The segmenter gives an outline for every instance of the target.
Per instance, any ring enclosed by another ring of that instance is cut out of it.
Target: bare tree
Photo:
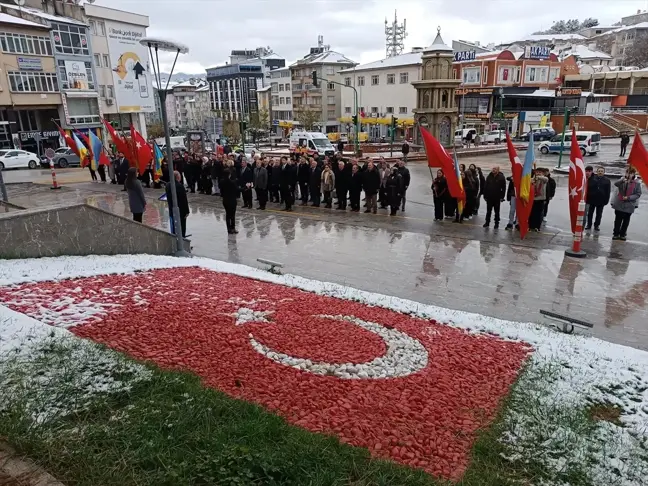
[[[648,67],[648,33],[637,30],[635,39],[631,46],[628,46],[625,51],[623,64],[626,66],[636,66],[640,68]]]
[[[229,143],[233,143],[235,144],[239,142],[241,134],[239,122],[231,120],[224,120],[223,125],[223,134],[227,139]]]
[[[160,123],[157,123],[147,126],[147,133],[150,139],[151,138],[159,138],[164,137],[165,133],[163,125]]]
[[[309,131],[313,130],[314,126],[320,121],[319,113],[313,110],[308,109],[304,109],[296,113],[296,119],[301,125],[305,130]]]

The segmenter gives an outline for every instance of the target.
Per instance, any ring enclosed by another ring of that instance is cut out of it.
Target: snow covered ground
[[[549,484],[566,484],[563,473],[572,465],[586,465],[592,484],[633,486],[641,484],[648,475],[648,353],[589,337],[561,334],[538,324],[513,322],[418,303],[404,299],[359,290],[332,283],[321,282],[290,275],[276,275],[250,267],[200,258],[182,259],[144,255],[138,256],[117,256],[69,257],[6,261],[0,267],[0,285],[5,286],[23,283],[150,270],[160,268],[195,266],[290,286],[324,295],[357,301],[437,321],[475,333],[491,333],[506,339],[524,341],[535,348],[528,367],[517,386],[526,403],[521,403],[513,397],[504,420],[505,432],[502,439],[512,452],[508,458],[513,461],[542,460],[548,472]],[[54,328],[0,306],[0,361],[27,343],[28,347],[47,339],[57,338],[72,339],[65,330]],[[577,414],[594,404],[616,407],[620,410],[619,422],[602,421],[594,422],[596,441],[584,440],[564,423],[569,423],[570,414]],[[247,316],[240,316],[243,324]],[[528,413],[531,404],[534,413]]]

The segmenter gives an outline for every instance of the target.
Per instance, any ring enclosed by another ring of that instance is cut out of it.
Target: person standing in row
[[[362,188],[363,175],[359,168],[358,164],[353,164],[352,169],[351,180],[349,188],[351,211],[356,212],[360,212],[360,203]]]
[[[597,213],[594,222],[594,229],[596,232],[600,231],[600,224],[604,207],[610,202],[611,188],[611,181],[604,175],[606,170],[602,167],[598,167],[595,173],[587,179],[587,188],[585,196],[585,201],[588,207],[587,216],[587,223],[584,230],[591,230],[594,213]]]
[[[638,204],[638,200],[641,196],[641,184],[636,179],[636,170],[633,166],[627,170],[624,178],[615,183],[619,193],[613,199],[612,206],[615,211],[615,216],[613,236],[612,240],[617,240],[626,241],[627,231],[631,216]]]
[[[509,176],[507,179],[508,183],[507,193],[506,198],[510,205],[509,214],[509,218],[508,223],[505,229],[508,230],[512,230],[514,226],[517,226],[516,213],[516,198],[515,185],[513,181],[513,177]]]
[[[280,193],[281,175],[282,169],[279,161],[275,159],[272,165],[268,167],[269,174],[270,194],[270,202],[283,203],[283,196],[281,192]]]
[[[381,185],[380,175],[373,162],[369,161],[367,165],[367,169],[363,174],[363,179],[362,183],[365,194],[366,204],[367,202],[365,213],[370,213],[377,214],[377,195]]]
[[[215,196],[220,195],[219,180],[222,175],[223,169],[223,163],[221,155],[216,155],[212,165],[211,170],[212,194]]]
[[[386,186],[387,180],[391,172],[388,167],[386,162],[383,159],[380,163],[380,167],[378,171],[380,176],[380,188],[378,201],[381,209],[386,209],[389,203],[387,193]]]
[[[297,176],[301,195],[301,205],[303,206],[307,205],[309,198],[310,167],[308,160],[304,157],[301,157],[297,172]]]
[[[256,161],[256,165],[253,176],[253,184],[259,205],[258,209],[265,210],[268,197],[268,172],[262,161],[257,159]]]
[[[335,176],[335,187],[337,198],[337,210],[346,210],[347,206],[347,202],[350,180],[349,175],[344,162],[340,161],[338,164],[338,170]]]
[[[401,203],[401,199],[403,192],[403,180],[398,170],[398,167],[394,166],[391,173],[388,178],[386,184],[386,189],[388,200],[390,207],[390,215],[396,215]]]
[[[297,171],[291,160],[284,156],[281,159],[282,167],[281,165],[280,188],[285,205],[284,211],[293,211],[292,207],[294,203],[294,194],[297,183]]]
[[[435,216],[435,221],[442,221],[444,218],[444,204],[448,195],[448,187],[446,178],[442,169],[438,169],[436,178],[433,181],[432,186],[434,206]]]
[[[483,226],[485,228],[489,228],[491,217],[491,213],[494,212],[494,229],[498,229],[500,221],[500,204],[505,200],[506,192],[506,181],[505,177],[500,171],[499,166],[495,166],[485,180],[483,188],[483,195],[487,205],[486,220]]]
[[[99,164],[98,168],[97,166],[97,171],[99,174],[100,180],[102,183],[106,183],[106,168],[104,164]]]
[[[474,214],[476,202],[479,192],[479,184],[478,180],[470,169],[466,170],[464,165],[462,176],[462,180],[466,198],[463,214],[463,219],[470,220]]]
[[[237,180],[235,167],[229,165],[224,171],[219,183],[220,187],[220,192],[222,199],[222,203],[225,210],[225,220],[228,234],[237,234],[235,218],[237,206],[237,201],[239,194],[239,189]]]
[[[252,189],[254,178],[253,169],[248,165],[247,161],[244,157],[241,162],[241,166],[240,173],[238,177],[239,186],[242,194],[243,204],[243,208],[247,208],[252,209],[252,199],[253,201]]]
[[[311,158],[310,164],[309,177],[309,192],[313,207],[320,207],[321,201],[321,184],[322,170],[319,165],[318,162]]]
[[[181,182],[183,177],[179,171],[174,171],[175,180],[171,182],[167,183],[165,190],[171,221],[172,231],[175,235],[175,225],[173,219],[173,199],[171,189],[171,183],[175,184],[177,199],[178,197],[178,205],[180,216],[181,235],[186,238],[186,220],[190,212],[188,202],[186,190],[184,186]]]
[[[146,201],[141,182],[137,179],[137,169],[134,167],[130,167],[128,171],[125,186],[127,191],[130,210],[133,215],[133,220],[142,224],[143,213],[145,212],[146,205]]]
[[[335,186],[335,175],[331,169],[330,165],[328,163],[324,165],[324,169],[321,174],[321,192],[323,193],[324,199],[325,207],[329,209],[332,208],[332,198],[331,194]]]
[[[124,185],[130,166],[129,161],[125,158],[123,153],[119,153],[118,165],[119,169],[118,170],[118,185]],[[126,191],[125,185],[122,189],[122,191]]]
[[[398,162],[398,171],[402,178],[403,187],[402,194],[402,202],[401,211],[404,212],[406,203],[406,193],[411,181],[411,177],[409,169],[405,166],[405,162],[406,161],[402,160]]]
[[[532,178],[531,183],[534,190],[534,198],[529,219],[529,229],[536,232],[539,232],[541,228],[546,197],[546,187],[548,178],[543,175],[544,169],[537,169],[532,172]]]
[[[554,198],[556,190],[556,181],[551,177],[551,173],[547,170],[544,174],[547,178],[546,196],[544,209],[543,212],[543,221],[545,221],[548,213],[548,209],[550,201]]]

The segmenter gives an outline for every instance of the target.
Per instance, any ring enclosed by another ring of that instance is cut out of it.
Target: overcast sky
[[[310,47],[317,45],[317,35],[323,35],[325,43],[360,64],[385,58],[384,17],[392,21],[396,5],[399,19],[407,19],[406,52],[413,47],[430,45],[439,25],[446,44],[451,45],[452,39],[500,43],[550,27],[554,20],[595,17],[601,25],[610,25],[624,16],[648,7],[648,0],[461,0],[204,0],[98,0],[97,4],[147,15],[150,19],[149,35],[172,39],[184,43],[191,51],[179,59],[175,72],[204,73],[205,68],[223,64],[232,49],[251,49],[261,46],[269,46],[290,63],[304,56]],[[170,68],[169,58],[164,58],[163,70]]]

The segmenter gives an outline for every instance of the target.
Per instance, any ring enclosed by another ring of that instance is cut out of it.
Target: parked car
[[[477,133],[477,130],[474,128],[465,128],[461,129],[456,129],[454,138],[455,144],[463,144],[464,141],[469,132],[472,134],[472,140],[474,140]]]
[[[21,150],[16,150],[6,149],[4,150],[0,150],[0,170],[15,168],[25,168],[34,169],[38,167],[39,163],[37,154]]]
[[[601,134],[599,132],[583,131],[577,131],[576,135],[582,156],[588,155],[595,155],[600,149]],[[538,149],[542,154],[559,153],[561,147],[562,135],[556,135],[549,141],[542,142],[539,146]],[[572,138],[572,134],[565,134],[565,140],[563,152],[569,152]]]
[[[498,144],[506,140],[506,134],[505,130],[496,130],[494,131],[488,131],[481,135],[483,143],[491,143]]]
[[[551,128],[535,128],[532,129],[534,141],[540,141],[549,140],[556,136],[556,132]],[[521,140],[525,141],[529,141],[529,131],[521,136]]]
[[[73,166],[80,166],[80,160],[79,156],[74,153],[71,148],[61,148],[56,151],[53,161],[55,167],[65,168]]]
[[[44,155],[41,155],[40,160],[40,164],[42,168],[49,168],[49,162],[48,158]],[[62,147],[55,150],[55,155],[59,154],[66,153],[67,150],[70,150],[66,147]]]

